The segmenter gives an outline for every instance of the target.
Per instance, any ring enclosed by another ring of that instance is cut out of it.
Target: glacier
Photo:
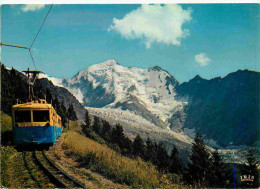
[[[82,103],[87,107],[106,108],[113,108],[117,107],[118,103],[128,102],[129,96],[135,97],[143,107],[156,117],[164,122],[176,111],[183,108],[187,103],[186,101],[180,101],[175,99],[176,94],[174,89],[176,85],[180,85],[178,81],[166,71],[157,66],[147,69],[143,69],[132,67],[124,67],[114,60],[114,59],[90,66],[79,72],[70,79],[63,79],[57,80],[53,78],[49,77],[50,80],[57,85],[61,85],[66,88]]]

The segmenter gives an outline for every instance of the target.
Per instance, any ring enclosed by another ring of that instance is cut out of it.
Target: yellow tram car
[[[52,105],[47,103],[46,100],[41,99],[37,99],[26,103],[17,104],[12,106],[12,120],[13,130],[14,142],[16,145],[37,144],[48,144],[53,145],[58,137],[61,135],[62,131],[61,117],[58,115]]]

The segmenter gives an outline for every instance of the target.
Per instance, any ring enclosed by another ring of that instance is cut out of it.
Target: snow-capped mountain
[[[55,86],[62,86],[69,90],[88,110],[90,114],[108,121],[112,124],[118,123],[122,124],[127,135],[133,139],[139,133],[145,140],[148,136],[153,140],[164,143],[170,151],[173,145],[180,147],[180,153],[184,156],[188,154],[192,140],[184,134],[174,132],[167,129],[168,125],[167,119],[176,111],[182,109],[186,102],[175,100],[175,87],[179,85],[178,81],[166,71],[157,66],[146,69],[140,69],[132,67],[125,67],[121,65],[114,60],[109,60],[99,64],[93,65],[79,72],[70,79],[59,79],[45,75],[40,76],[47,77]]]
[[[115,108],[125,110],[129,110],[145,118],[158,126],[163,127],[167,126],[166,121],[175,111],[182,109],[186,102],[179,101],[175,99],[175,86],[179,85],[178,81],[166,71],[157,66],[146,69],[141,69],[133,67],[125,67],[121,65],[114,60],[109,60],[99,64],[93,65],[79,72],[70,79],[59,80],[58,82],[53,80],[56,83],[65,87],[82,103],[87,107],[106,108]]]
[[[255,85],[260,82],[260,73],[247,70],[239,70],[229,74],[224,78],[219,77],[211,79],[204,79],[198,75],[189,81],[181,84],[172,76],[166,71],[157,66],[146,69],[142,69],[131,67],[125,67],[121,65],[114,60],[109,60],[105,62],[91,66],[79,72],[70,79],[59,79],[48,77],[55,85],[66,87],[85,107],[100,108],[98,109],[93,109],[92,113],[104,118],[107,111],[113,111],[109,118],[112,122],[113,117],[122,115],[120,111],[129,112],[133,115],[138,115],[135,119],[143,118],[153,125],[165,129],[171,130],[180,134],[185,133],[192,138],[196,131],[202,132],[209,141],[214,141],[215,144],[224,147],[231,145],[253,145],[257,143],[257,132],[259,112],[259,86]],[[142,125],[143,121],[138,120],[136,123]],[[143,129],[143,134],[148,129]],[[130,123],[128,128],[132,127]],[[159,137],[160,133],[156,131]]]

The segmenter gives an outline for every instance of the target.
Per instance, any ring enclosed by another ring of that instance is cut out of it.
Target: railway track
[[[84,188],[84,184],[81,183],[77,181],[69,175],[64,171],[57,167],[46,155],[44,151],[34,151],[30,152],[27,151],[23,152],[23,157],[25,165],[31,176],[31,178],[35,183],[36,186],[40,188],[52,187],[59,188]]]

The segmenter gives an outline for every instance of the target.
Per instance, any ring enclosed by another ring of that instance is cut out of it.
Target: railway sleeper
[[[36,184],[40,189],[42,186],[38,180],[32,173],[32,168],[29,166],[28,161],[29,161],[27,156],[28,152],[24,152],[22,153],[23,155],[23,159],[25,166],[29,173],[31,178]]]
[[[68,188],[76,187],[80,188],[84,188],[84,184],[81,183],[77,181],[72,177],[69,175],[64,171],[57,167],[54,162],[53,162],[45,155],[44,151],[37,153],[41,155],[38,156],[42,157],[42,162],[43,162],[47,163],[45,165],[51,170],[52,174],[56,176],[60,180],[62,180],[62,183]]]
[[[44,159],[43,161],[42,158],[41,159],[35,151],[33,154],[33,155],[35,158],[36,162],[41,168],[45,174],[45,175],[49,177],[50,180],[56,187],[61,188],[68,188],[69,186],[62,181],[55,175],[49,170],[51,168],[47,168],[47,167],[46,163],[43,163]]]

